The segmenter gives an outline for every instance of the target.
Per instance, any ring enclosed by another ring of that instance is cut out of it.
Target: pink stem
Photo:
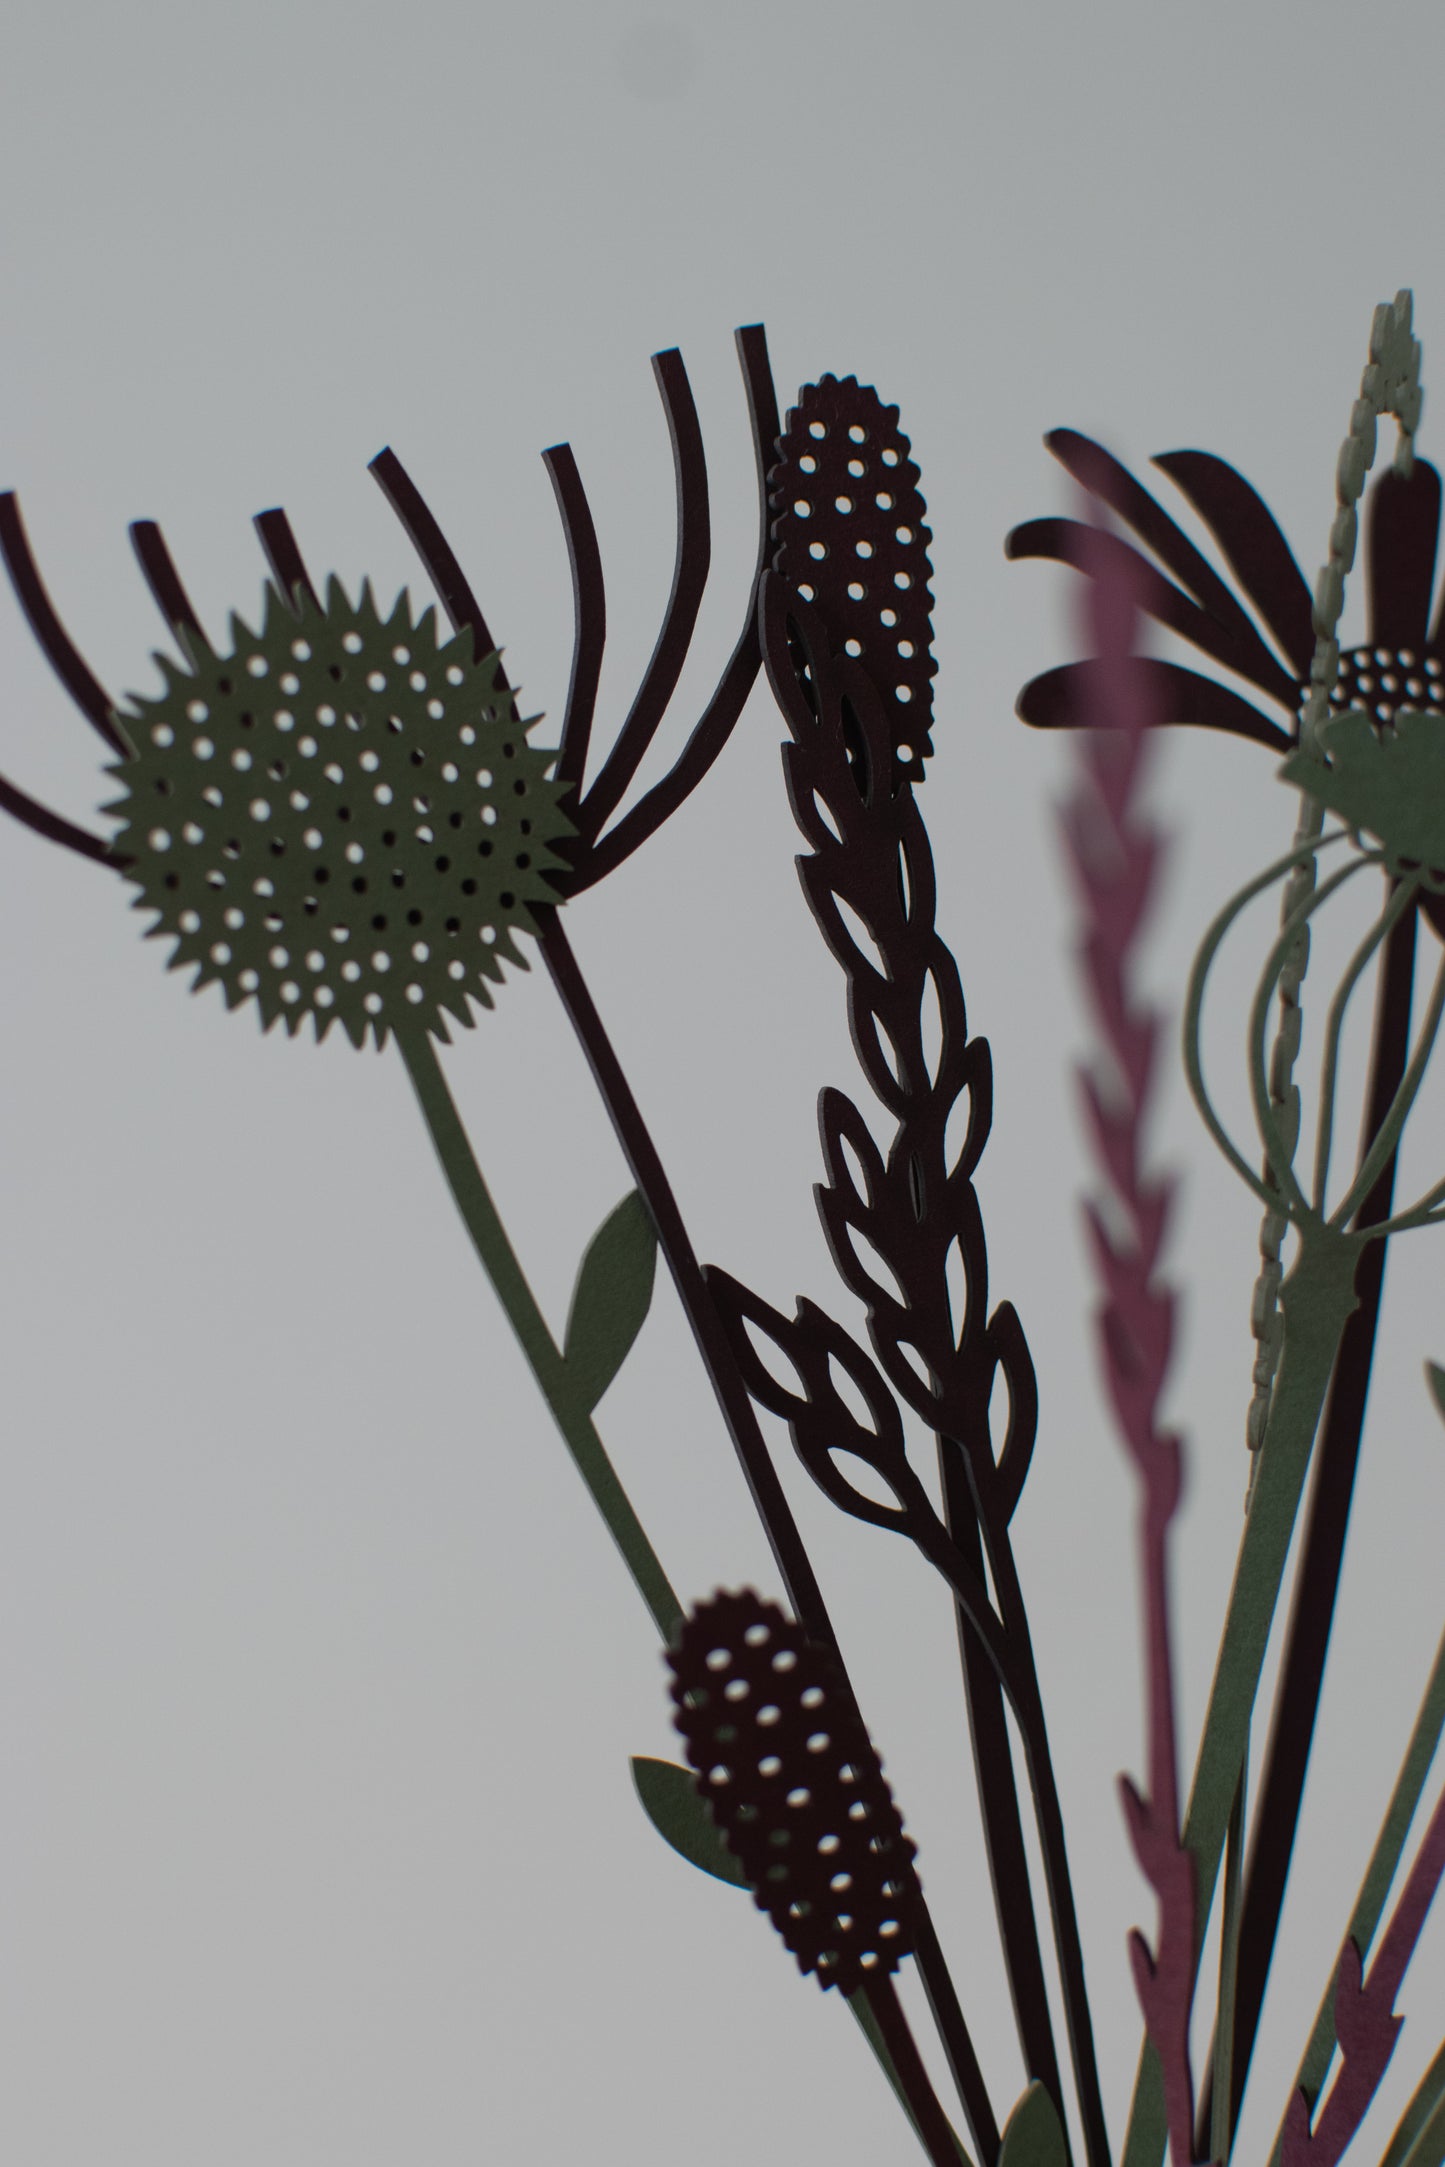
[[[1087,635],[1097,658],[1087,673],[1087,723],[1076,739],[1081,773],[1061,822],[1079,884],[1085,931],[1080,953],[1084,980],[1110,1060],[1083,1071],[1081,1084],[1089,1130],[1109,1201],[1085,1207],[1103,1299],[1097,1320],[1103,1363],[1118,1428],[1141,1482],[1140,1553],[1147,1661],[1148,1793],[1121,1778],[1124,1809],[1138,1861],[1158,1900],[1158,1944],[1153,1953],[1140,1932],[1130,1936],[1131,1961],[1147,2032],[1161,2060],[1173,2167],[1193,2167],[1194,2091],[1188,2036],[1194,1969],[1195,1896],[1193,1862],[1181,1843],[1168,1593],[1167,1534],[1181,1491],[1181,1441],[1158,1426],[1157,1413],[1170,1353],[1175,1298],[1155,1276],[1173,1185],[1142,1170],[1142,1136],[1150,1098],[1158,1018],[1132,995],[1133,952],[1146,917],[1161,850],[1158,839],[1136,808],[1152,724],[1159,721],[1134,644],[1139,602],[1129,562],[1096,526],[1090,548],[1096,560],[1084,599]]]
[[[1390,2062],[1404,2020],[1393,2012],[1397,1995],[1445,1869],[1445,1798],[1443,1794],[1429,1823],[1416,1858],[1368,1973],[1364,1973],[1361,1952],[1353,1939],[1343,1945],[1336,1976],[1335,2022],[1341,2057],[1341,2068],[1311,2131],[1309,2097],[1303,2090],[1296,2092],[1286,2116],[1282,2141],[1282,2167],[1334,2167],[1360,2126]]]

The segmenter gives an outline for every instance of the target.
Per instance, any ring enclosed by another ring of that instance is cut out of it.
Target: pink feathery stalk
[[[1091,578],[1084,582],[1085,630],[1095,660],[1085,666],[1086,724],[1076,736],[1080,774],[1060,819],[1080,890],[1084,930],[1079,962],[1108,1058],[1080,1072],[1090,1136],[1107,1193],[1085,1207],[1103,1299],[1098,1318],[1101,1353],[1117,1424],[1141,1482],[1140,1544],[1147,1664],[1148,1791],[1122,1777],[1121,1794],[1136,1857],[1158,1900],[1158,1941],[1154,1953],[1137,1930],[1130,1935],[1131,1964],[1148,2035],[1161,2060],[1173,2167],[1193,2167],[1194,2092],[1188,2038],[1194,1967],[1195,1889],[1193,1860],[1181,1844],[1168,1595],[1167,1532],[1181,1493],[1181,1441],[1158,1426],[1158,1408],[1171,1348],[1174,1297],[1155,1276],[1173,1184],[1146,1174],[1141,1161],[1160,1019],[1132,990],[1134,953],[1152,896],[1162,843],[1138,808],[1156,714],[1145,674],[1135,663],[1138,586],[1129,561],[1096,524]]]
[[[1409,1875],[1368,1973],[1357,1943],[1347,1939],[1341,1952],[1336,1976],[1335,2025],[1341,2056],[1341,2068],[1311,2131],[1311,2101],[1303,2089],[1294,2093],[1282,2132],[1282,2167],[1334,2167],[1363,2121],[1392,2056],[1404,2019],[1394,2013],[1395,2000],[1445,1869],[1445,1796],[1440,1797]]]

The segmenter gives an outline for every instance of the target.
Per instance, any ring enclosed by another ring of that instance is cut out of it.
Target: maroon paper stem
[[[1294,2094],[1284,2122],[1281,2151],[1282,2167],[1334,2167],[1360,2126],[1390,2062],[1404,2020],[1394,2013],[1394,2003],[1445,1869],[1445,1797],[1441,1795],[1404,1888],[1367,1974],[1356,1942],[1347,1939],[1341,1952],[1336,1977],[1335,2024],[1341,2056],[1341,2068],[1314,2125],[1310,2127],[1311,2102],[1303,2089]]]
[[[1171,1348],[1174,1297],[1156,1273],[1173,1184],[1145,1174],[1141,1162],[1159,1020],[1131,994],[1134,951],[1151,897],[1161,846],[1137,809],[1153,714],[1147,677],[1134,663],[1135,632],[1142,601],[1132,560],[1104,529],[1077,528],[1076,548],[1093,558],[1084,601],[1086,628],[1097,659],[1087,678],[1090,726],[1078,735],[1080,778],[1061,820],[1079,885],[1084,926],[1080,957],[1087,992],[1110,1060],[1080,1076],[1087,1123],[1109,1202],[1085,1207],[1103,1299],[1098,1318],[1100,1349],[1117,1427],[1139,1475],[1142,1494],[1139,1527],[1147,1670],[1148,1791],[1120,1779],[1125,1812],[1138,1863],[1158,1898],[1158,1938],[1154,1953],[1137,1930],[1130,1937],[1131,1964],[1149,2038],[1160,2056],[1173,2167],[1192,2167],[1194,2093],[1188,2038],[1194,1967],[1195,1894],[1193,1861],[1181,1842],[1169,1608],[1167,1536],[1181,1490],[1181,1441],[1158,1426],[1158,1409]]]

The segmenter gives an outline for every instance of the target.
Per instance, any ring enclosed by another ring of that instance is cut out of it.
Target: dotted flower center
[[[355,609],[332,580],[324,612],[303,604],[298,616],[270,589],[261,633],[233,618],[230,655],[197,654],[189,671],[161,661],[167,689],[122,717],[136,755],[117,770],[127,794],[109,809],[124,816],[114,847],[140,891],[136,906],[157,912],[156,933],[176,936],[173,965],[196,964],[196,986],[218,979],[230,1006],[254,997],[267,1027],[280,1016],[293,1033],[309,1014],[320,1038],[338,1020],[358,1046],[370,1030],[379,1043],[405,1019],[445,1037],[444,1011],[470,1025],[470,1003],[488,1006],[504,960],[526,967],[512,933],[532,929],[531,906],[556,899],[545,873],[562,863],[551,846],[569,831],[547,752],[532,748],[494,656],[475,663],[469,635],[438,645],[434,611],[413,622],[405,594],[383,622],[367,588]]]
[[[1352,709],[1368,713],[1376,723],[1393,724],[1400,709],[1445,712],[1445,663],[1439,655],[1420,655],[1411,650],[1361,647],[1341,653],[1338,680],[1330,695],[1330,709],[1337,711]]]

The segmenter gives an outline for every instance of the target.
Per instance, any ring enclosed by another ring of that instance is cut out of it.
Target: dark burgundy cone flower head
[[[1226,461],[1199,451],[1175,451],[1152,461],[1178,487],[1213,536],[1237,584],[1232,588],[1145,488],[1100,445],[1074,431],[1058,430],[1044,441],[1075,479],[1105,502],[1146,548],[1062,517],[1030,521],[1010,532],[1004,547],[1009,558],[1045,558],[1091,571],[1102,549],[1121,552],[1138,571],[1141,604],[1151,615],[1282,713],[1283,721],[1218,679],[1170,662],[1142,658],[1133,666],[1147,674],[1157,709],[1171,722],[1192,723],[1253,739],[1285,755],[1296,746],[1315,643],[1309,587],[1271,512],[1249,483]],[[1417,458],[1407,476],[1387,468],[1368,490],[1363,526],[1368,636],[1362,645],[1342,651],[1331,709],[1364,711],[1378,728],[1391,728],[1400,709],[1445,715],[1445,601],[1430,620],[1441,515],[1441,480],[1434,466]],[[1036,727],[1072,727],[1087,720],[1090,661],[1050,669],[1025,684],[1015,705],[1020,718]],[[1445,939],[1443,898],[1423,894],[1421,909]]]
[[[1146,664],[1167,691],[1168,719],[1231,731],[1287,752],[1295,741],[1314,647],[1310,589],[1264,501],[1229,464],[1206,453],[1182,450],[1151,462],[1172,479],[1211,531],[1245,598],[1274,644],[1271,649],[1243,603],[1151,495],[1102,447],[1073,431],[1059,430],[1045,438],[1049,450],[1141,538],[1157,563],[1122,538],[1112,542],[1142,569],[1144,605],[1151,615],[1288,714],[1287,728],[1218,681],[1172,664]],[[1387,469],[1373,484],[1367,497],[1364,550],[1367,603],[1367,642],[1342,653],[1334,707],[1362,707],[1383,725],[1402,705],[1445,712],[1445,608],[1430,622],[1441,508],[1441,481],[1433,465],[1417,458],[1407,478]],[[1090,664],[1075,662],[1029,680],[1016,703],[1021,719],[1040,727],[1072,726],[1084,720],[1081,692]],[[1042,518],[1014,528],[1004,544],[1009,558],[1047,558],[1086,570],[1092,530],[1076,520]]]

